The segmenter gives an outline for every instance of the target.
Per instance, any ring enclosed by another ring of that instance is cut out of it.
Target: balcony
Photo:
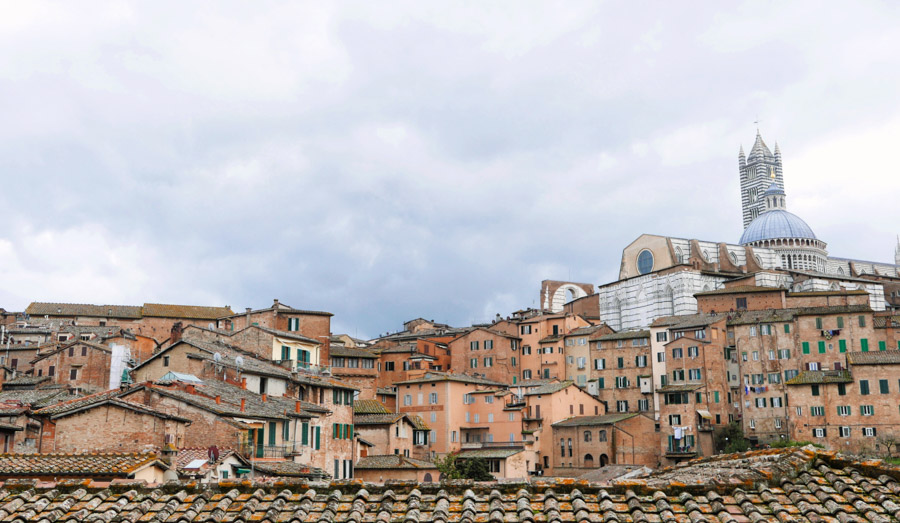
[[[515,397],[506,403],[505,408],[508,409],[523,407],[526,405],[526,401],[522,398],[518,397]]]
[[[246,459],[275,459],[280,460],[288,458],[292,456],[302,454],[302,448],[300,443],[277,446],[257,446],[243,443],[237,451]]]
[[[698,430],[702,432],[711,432],[715,429],[714,428],[711,423],[705,422],[707,423],[702,423],[698,424]]]
[[[666,457],[676,459],[683,459],[696,457],[698,453],[695,448],[691,447],[678,447],[674,448],[667,448],[666,453]]]

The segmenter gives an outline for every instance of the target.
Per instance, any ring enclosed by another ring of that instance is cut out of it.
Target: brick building
[[[318,360],[325,365],[329,359],[332,313],[320,311],[296,309],[280,302],[276,298],[271,307],[255,310],[248,308],[245,313],[222,315],[216,325],[220,330],[231,331],[238,331],[254,325],[278,331],[294,333],[321,343],[321,353]]]
[[[31,363],[34,368],[34,375],[39,377],[46,376],[55,384],[77,389],[89,393],[106,390],[110,387],[112,352],[109,347],[92,342],[79,340],[61,345],[56,349],[39,354]]]
[[[552,441],[556,443],[556,452],[552,452],[551,467],[553,475],[570,476],[579,476],[594,469],[612,464],[638,464],[656,467],[659,462],[659,446],[656,441],[655,424],[653,418],[642,414],[633,413],[629,414],[610,414],[595,416],[578,416],[565,419],[552,424]]]
[[[335,377],[359,390],[359,399],[372,400],[376,398],[378,375],[377,366],[379,355],[369,350],[341,345],[332,344],[331,349],[330,364],[331,374]]]
[[[33,415],[42,422],[40,449],[41,453],[128,452],[152,452],[160,450],[168,443],[179,447],[184,440],[185,432],[191,420],[157,411],[144,405],[122,400],[117,397],[118,391],[100,393],[75,399],[38,410]]]
[[[482,377],[486,379],[503,383],[516,383],[521,369],[521,339],[516,336],[482,327],[478,327],[458,336],[448,344],[451,360],[450,366],[455,372]]]
[[[653,384],[651,364],[650,332],[646,330],[607,334],[598,337],[589,341],[590,353],[584,364],[588,367],[591,384],[588,389],[607,405],[610,413],[654,412],[653,391]]]
[[[365,447],[358,450],[359,457],[394,454],[421,459],[429,459],[428,443],[431,431],[419,415],[392,412],[383,404],[376,400],[357,400],[354,404],[354,414],[353,421],[358,439],[366,441]],[[391,476],[390,479],[402,479]]]

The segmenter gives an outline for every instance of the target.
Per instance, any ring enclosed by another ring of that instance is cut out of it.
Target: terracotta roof
[[[142,310],[143,316],[150,317],[180,318],[191,319],[202,319],[213,320],[234,314],[234,312],[228,307],[200,306],[149,303],[144,303]]]
[[[562,390],[569,386],[574,384],[574,380],[567,380],[567,381],[548,383],[527,391],[525,393],[526,396],[537,395],[551,394]]]
[[[192,447],[194,448],[183,448],[179,449],[175,461],[177,470],[181,473],[188,464],[197,460],[203,460],[204,464],[198,469],[193,469],[202,473],[211,468],[215,468],[219,464],[229,457],[234,456],[242,462],[247,461],[243,458],[232,449],[226,448],[219,448],[218,460],[214,463],[209,462],[209,448]]]
[[[353,404],[354,414],[382,414],[391,413],[392,411],[385,406],[381,401],[372,399],[374,400],[355,400]]]
[[[36,415],[54,415],[66,412],[72,410],[76,410],[95,403],[119,396],[122,392],[118,389],[114,389],[85,396],[81,396],[48,406],[35,411]]]
[[[32,316],[74,316],[107,317],[138,319],[142,317],[141,306],[109,305],[75,304],[63,303],[33,302],[26,308],[25,313]]]
[[[331,357],[347,357],[368,358],[375,359],[379,358],[379,355],[368,350],[348,347],[341,345],[331,345],[329,353]]]
[[[540,339],[538,343],[542,344],[549,343],[554,343],[562,339],[563,339],[564,335],[562,334],[559,334],[555,335],[549,335],[541,339]]]
[[[268,360],[261,359],[257,355],[221,341],[208,342],[195,339],[182,339],[162,350],[157,352],[136,367],[135,370],[140,369],[156,359],[168,354],[174,349],[179,348],[187,352],[189,358],[197,358],[208,361],[214,361],[215,354],[219,353],[221,358],[218,364],[225,367],[241,370],[250,374],[274,377],[290,380],[292,376],[291,371]],[[242,358],[241,366],[237,364],[238,356]]]
[[[649,338],[650,336],[650,330],[637,330],[635,331],[627,331],[609,334],[598,337],[599,341],[620,340],[628,339]]]
[[[391,387],[380,387],[375,391],[379,395],[391,395],[396,396],[398,392]]]
[[[123,454],[109,454],[96,453],[92,454],[0,454],[0,477],[59,476],[75,476],[102,477],[113,476],[126,478],[136,471],[158,460],[157,456],[151,453],[145,454],[131,453]]]
[[[0,394],[0,403],[7,403],[12,402],[30,406],[33,409],[38,409],[55,403],[60,401],[72,399],[74,396],[70,394],[67,390],[60,387],[48,387],[39,389],[27,389],[3,390]]]
[[[568,427],[589,426],[610,425],[637,416],[637,413],[617,413],[598,416],[582,416],[572,417],[552,424],[553,427]]]
[[[900,350],[886,350],[884,351],[856,352],[851,352],[847,353],[847,360],[850,365],[868,365],[891,364],[900,364]]]
[[[822,384],[833,383],[850,383],[853,381],[849,370],[839,370],[837,371],[803,371],[795,377],[785,382],[786,385]]]
[[[875,328],[900,328],[900,316],[877,316],[873,318],[873,324]]]
[[[828,291],[791,292],[788,293],[788,297],[817,297],[822,296],[857,295],[868,295],[867,291],[860,289],[854,289],[852,290]]]
[[[504,448],[501,447],[497,448],[465,449],[460,450],[457,457],[464,458],[504,459],[524,451],[521,447]]]
[[[642,478],[596,483],[569,479],[474,483],[470,481],[439,483],[396,482],[388,485],[365,484],[357,480],[329,483],[281,480],[252,483],[231,479],[207,486],[196,482],[167,484],[165,488],[149,488],[136,482],[57,484],[21,480],[9,483],[0,492],[0,505],[7,521],[176,521],[188,523],[204,521],[306,521],[489,522],[643,522],[774,523],[784,521],[834,523],[895,521],[900,501],[900,469],[877,461],[859,462],[836,454],[803,449],[772,450],[698,460]]]
[[[355,414],[353,418],[353,423],[356,425],[377,425],[392,424],[405,416],[401,413],[383,413],[381,414]]]
[[[411,415],[407,414],[407,416],[411,423],[412,423],[415,430],[430,430],[430,428],[422,417],[418,415]]]
[[[364,457],[359,460],[355,466],[356,470],[401,469],[437,469],[436,465],[432,462],[406,457],[396,454],[378,455]]]
[[[686,329],[696,327],[703,327],[711,325],[725,318],[726,314],[709,314],[702,313],[697,314],[678,316],[672,316],[659,318],[651,324],[655,327],[665,326],[672,330]]]
[[[291,477],[316,479],[328,476],[322,469],[290,461],[256,461],[253,465],[255,471],[269,476],[282,477]]]
[[[482,378],[459,374],[448,373],[433,371],[429,371],[422,377],[399,382],[393,385],[400,385],[449,381],[453,381],[473,384],[502,386],[508,386],[506,384]]]
[[[298,340],[318,345],[323,344],[321,342],[303,335],[298,332],[288,331],[283,331],[262,326],[256,325],[252,325],[242,330],[253,329],[257,329],[272,335],[274,336]]]
[[[3,388],[5,389],[9,387],[24,386],[34,386],[43,382],[51,380],[50,376],[43,376],[21,375],[13,379],[7,381],[3,383]]]

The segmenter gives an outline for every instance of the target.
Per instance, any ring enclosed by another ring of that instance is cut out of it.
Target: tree
[[[481,458],[459,459],[458,453],[451,453],[441,458],[436,458],[433,462],[441,474],[441,480],[470,479],[477,481],[493,481],[495,478],[490,474],[488,463],[485,459]]]
[[[721,449],[726,453],[730,453],[743,452],[749,449],[749,443],[744,437],[741,425],[736,422],[732,422],[716,433],[716,448]]]

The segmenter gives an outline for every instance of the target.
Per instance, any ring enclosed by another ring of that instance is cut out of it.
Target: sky
[[[742,234],[737,159],[739,146],[749,152],[758,127],[769,146],[782,148],[788,209],[804,218],[835,256],[892,262],[900,226],[900,174],[895,160],[900,128],[900,8],[897,2],[530,2],[267,2],[59,2],[0,0],[0,201],[4,226],[0,231],[0,307],[21,311],[32,301],[116,304],[153,302],[262,308],[277,299],[294,307],[334,312],[332,331],[367,338],[398,329],[416,316],[461,326],[537,304],[542,279],[601,284],[616,280],[623,248],[643,232],[734,243]]]

